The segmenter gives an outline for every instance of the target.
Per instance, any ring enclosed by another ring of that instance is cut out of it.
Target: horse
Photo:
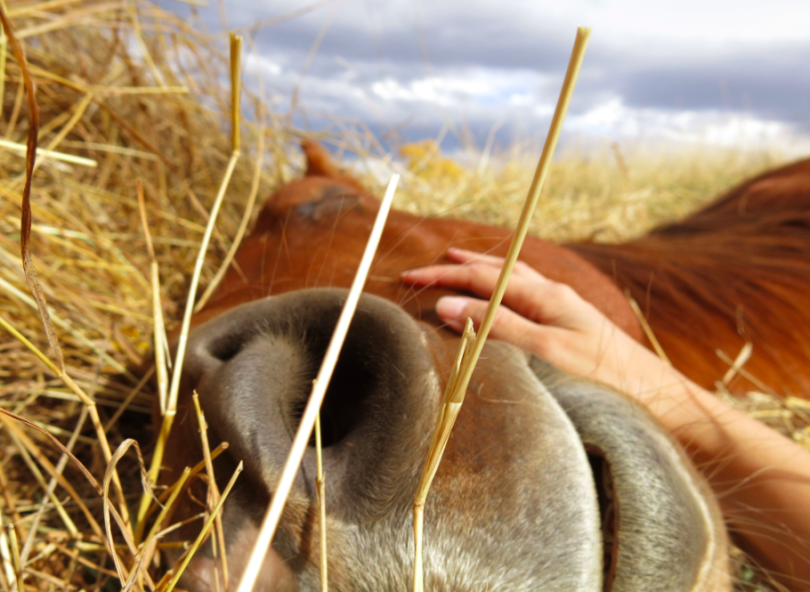
[[[729,363],[748,342],[752,347],[752,355],[727,388],[732,392],[763,391],[777,395],[810,398],[810,309],[807,305],[810,278],[810,158],[763,173],[731,189],[685,219],[658,227],[643,237],[621,244],[577,243],[566,245],[614,280],[615,284],[628,292],[648,313],[649,325],[673,365],[692,380],[711,391],[729,368]]]
[[[486,344],[426,505],[424,552],[425,587],[429,590],[730,590],[729,541],[716,500],[684,452],[640,405],[607,387],[570,376],[508,344],[492,340]],[[300,419],[314,377],[343,304],[380,202],[354,178],[339,171],[321,146],[305,141],[306,175],[279,188],[266,202],[235,260],[210,302],[193,318],[174,427],[168,443],[161,480],[168,484],[202,457],[192,395],[196,391],[208,422],[211,446],[227,441],[230,448],[215,461],[218,479],[230,474],[240,460],[246,469],[225,504],[222,514],[231,588],[237,584]],[[401,590],[411,585],[413,550],[410,512],[443,392],[459,343],[459,335],[442,324],[434,310],[436,299],[453,291],[431,287],[415,290],[399,281],[401,271],[442,261],[449,246],[503,254],[511,232],[466,221],[426,219],[393,210],[322,408],[323,458],[326,473],[329,588],[335,590]],[[622,289],[624,283],[641,303],[649,293],[650,325],[676,366],[692,360],[679,340],[689,332],[668,316],[690,314],[689,323],[708,316],[726,349],[744,338],[769,338],[771,327],[756,317],[763,295],[740,314],[732,305],[748,294],[724,274],[735,270],[723,248],[687,249],[684,245],[740,240],[758,227],[779,228],[779,234],[752,248],[754,267],[782,261],[769,274],[748,279],[785,298],[801,283],[778,275],[803,269],[797,255],[806,218],[797,208],[804,185],[789,178],[809,171],[806,162],[752,180],[681,223],[664,227],[627,245],[557,245],[528,237],[521,259],[551,279],[570,285],[639,342],[647,338]],[[309,447],[270,550],[264,560],[256,589],[268,592],[320,589],[314,449]],[[206,544],[192,559],[179,585],[196,592],[218,589],[219,565]],[[784,352],[778,341],[757,350],[750,366],[785,388],[807,379],[768,372],[762,359],[799,360],[802,352]],[[199,512],[205,489],[196,481],[174,515],[181,522]],[[704,384],[716,377],[713,360],[685,373]],[[724,327],[720,311],[746,320],[744,336]],[[772,216],[766,199],[779,189],[787,213]],[[665,297],[681,285],[692,286],[695,300]],[[713,255],[727,270],[706,276]],[[705,332],[691,336],[705,348],[712,347]],[[663,255],[658,261],[642,252],[648,248]],[[172,535],[188,538],[188,524]],[[670,235],[677,244],[667,251],[663,245]],[[779,244],[771,258],[761,255]]]

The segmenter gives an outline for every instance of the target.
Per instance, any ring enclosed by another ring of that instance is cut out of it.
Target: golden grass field
[[[754,152],[700,145],[677,146],[666,149],[605,142],[586,151],[562,146],[550,171],[532,227],[534,233],[548,240],[563,242],[587,239],[606,242],[620,242],[642,234],[656,225],[683,217],[708,200],[746,178],[786,161],[775,148]],[[433,142],[429,141],[403,147],[407,167],[417,179],[407,179],[405,189],[398,194],[398,206],[413,212],[435,216],[450,216],[515,227],[539,154],[539,147],[514,146],[494,160],[497,164],[475,169],[464,168],[438,153]]]
[[[136,179],[144,184],[147,218],[159,271],[161,301],[169,331],[179,323],[191,273],[211,207],[231,153],[227,44],[145,1],[21,0],[8,5],[9,16],[30,65],[40,112],[39,147],[92,161],[81,164],[41,156],[33,180],[31,249],[68,374],[97,403],[99,419],[114,451],[124,438],[119,419],[124,408],[135,423],[149,424],[155,386],[132,368],[152,368],[153,313],[150,261],[138,208]],[[43,431],[69,445],[99,480],[106,465],[85,409],[75,394],[18,339],[0,328],[0,408],[26,418],[42,432],[0,416],[0,554],[5,560],[18,551],[26,556],[26,588],[46,590],[115,590],[115,567],[77,504],[82,498],[97,521],[101,500],[70,462],[64,476],[78,491],[78,498],[48,484],[61,455]],[[617,242],[684,215],[730,185],[786,160],[775,148],[756,152],[687,145],[665,151],[630,145],[607,144],[584,151],[563,149],[551,169],[531,231],[556,242],[587,238]],[[487,165],[465,167],[439,153],[431,141],[394,148],[386,155],[362,127],[336,120],[334,133],[319,133],[319,139],[350,156],[353,170],[363,171],[365,162],[387,157],[406,171],[394,207],[429,215],[461,217],[510,226],[515,224],[533,172],[540,146],[518,146],[486,157]],[[0,318],[55,361],[28,289],[20,260],[20,207],[24,182],[24,148],[31,118],[22,83],[22,71],[4,38],[0,51],[0,138],[7,143],[0,150]],[[274,187],[302,172],[297,142],[302,135],[283,113],[265,112],[256,74],[245,71],[240,154],[201,273],[203,289],[216,274],[244,216],[251,218]],[[779,401],[753,397],[747,407],[799,438],[806,435]],[[138,462],[131,452],[118,466],[130,509],[137,507],[140,491]],[[152,444],[149,429],[140,429],[140,446],[148,460]],[[0,569],[0,588],[8,589],[15,573]],[[370,175],[364,178],[377,195],[382,189]],[[464,161],[483,162],[479,152]],[[755,589],[743,581],[740,589]]]

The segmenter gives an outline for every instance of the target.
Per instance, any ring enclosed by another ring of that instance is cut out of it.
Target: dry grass
[[[135,182],[140,179],[145,190],[147,222],[152,234],[162,286],[162,302],[170,329],[180,314],[175,304],[185,294],[208,214],[231,153],[229,85],[222,83],[228,72],[224,40],[210,40],[150,5],[125,2],[58,2],[41,5],[17,3],[11,13],[14,26],[25,46],[41,112],[39,146],[97,161],[93,168],[40,158],[34,184],[32,248],[70,377],[96,400],[114,447],[123,441],[115,414],[125,406],[146,421],[152,405],[152,392],[128,368],[150,369],[145,356],[151,345],[150,261],[139,216]],[[38,523],[36,515],[48,475],[37,478],[43,461],[29,458],[42,453],[56,465],[60,452],[34,431],[29,443],[5,425],[0,440],[4,478],[4,513],[14,521],[29,588],[72,587],[96,588],[132,567],[130,559],[115,567],[97,535],[91,550],[79,548],[99,515],[99,495],[70,462],[64,474],[79,491],[68,499],[53,497]],[[16,340],[2,339],[2,408],[22,415],[64,439],[73,431],[83,406]],[[5,150],[0,160],[0,307],[4,319],[46,353],[49,348],[26,288],[19,257],[19,224],[24,158]],[[259,98],[247,94],[243,105],[252,122],[242,129],[244,159],[237,165],[213,242],[214,255],[203,270],[203,282],[209,281],[238,228],[253,180],[258,132],[267,133],[264,143],[282,154],[287,135],[277,125],[259,126]],[[23,143],[31,120],[22,92],[20,66],[4,54],[3,137],[11,142]],[[92,436],[79,429],[74,453],[98,476],[108,464],[99,456]],[[137,459],[129,452],[118,465],[131,508],[136,507],[140,490]],[[276,161],[277,168],[260,171],[259,186],[265,192],[286,162]],[[76,515],[75,504],[88,499],[90,516]],[[117,551],[120,556],[149,557],[149,545],[137,552]],[[138,437],[148,448],[152,436],[143,431]]]
[[[146,2],[118,0],[19,0],[10,5],[10,16],[30,62],[41,113],[39,147],[95,161],[95,168],[42,156],[34,178],[32,251],[70,377],[95,400],[114,450],[125,438],[119,420],[122,408],[146,425],[152,406],[152,337],[151,262],[139,216],[136,179],[144,185],[147,221],[160,274],[162,302],[169,331],[178,324],[205,224],[231,153],[227,39],[213,37]],[[553,164],[532,230],[557,241],[586,237],[615,241],[640,233],[658,222],[680,216],[721,189],[781,160],[780,154],[691,149],[677,154],[646,153],[639,147],[606,148],[587,153],[571,148]],[[98,590],[118,581],[114,564],[78,503],[85,503],[92,518],[101,519],[101,501],[93,486],[42,433],[29,428],[17,430],[0,425],[0,518],[15,529],[0,528],[0,553],[23,553],[26,589]],[[420,213],[458,216],[513,226],[517,220],[539,147],[514,147],[507,153],[491,155],[486,166],[464,168],[419,145],[404,149],[409,173],[402,182],[396,205]],[[261,115],[258,80],[250,71],[245,74],[241,151],[202,273],[203,286],[215,275],[238,230],[253,185],[261,197],[300,170],[295,142],[300,133],[278,114]],[[106,466],[82,403],[22,343],[3,330],[0,334],[0,408],[24,417],[66,444],[99,480]],[[26,286],[20,259],[20,205],[25,161],[18,151],[0,149],[0,316],[48,355],[48,342]],[[19,66],[0,42],[0,139],[24,145],[29,123]],[[807,436],[804,419],[810,410],[757,396],[741,405],[799,438]],[[341,133],[323,139],[363,159],[382,158],[377,142],[359,126],[340,121]],[[138,460],[130,451],[117,465],[131,509],[141,495]],[[60,487],[48,495],[49,465],[60,467],[77,492],[73,497]],[[138,435],[146,457],[150,454],[151,433],[144,429]],[[260,139],[265,148],[263,166],[256,167]],[[0,571],[0,589],[16,575]]]
[[[607,143],[602,146],[585,148],[564,147],[552,166],[531,230],[535,234],[557,242],[590,239],[606,242],[618,242],[642,234],[658,224],[682,217],[709,199],[744,179],[785,161],[785,157],[773,148],[757,152],[743,151],[706,146],[687,146],[664,149],[630,144],[624,147]],[[538,146],[512,146],[507,152],[494,155],[482,171],[477,165],[470,171],[437,153],[433,141],[405,147],[406,164],[415,177],[401,192],[399,206],[415,213],[465,218],[514,228],[540,151]],[[472,162],[484,160],[477,156]]]

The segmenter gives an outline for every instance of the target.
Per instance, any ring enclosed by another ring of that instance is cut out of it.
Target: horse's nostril
[[[385,390],[389,379],[385,365],[386,356],[373,353],[372,348],[386,347],[384,343],[376,343],[368,320],[360,317],[348,334],[327,391],[321,411],[322,444],[325,448],[339,443],[362,422],[366,405],[369,398],[380,393],[380,389]],[[304,411],[312,382],[315,378],[326,351],[333,326],[329,325],[306,330],[305,347],[307,356],[311,361],[307,375],[302,378],[304,395],[292,405],[292,424],[297,427]],[[314,434],[309,445],[314,445]]]
[[[246,471],[267,484],[270,490],[285,459],[348,292],[322,289],[290,293],[242,305],[198,327],[189,337],[186,379],[188,387],[197,390],[213,437],[230,442],[229,455],[246,462]],[[438,396],[429,353],[417,323],[396,305],[373,296],[363,295],[343,347],[320,414],[326,467],[354,499],[352,511],[365,512],[363,499],[372,505],[378,503],[376,489],[382,474],[410,475],[421,462],[417,454],[403,457],[401,441],[420,446],[431,428],[432,414],[421,411],[436,404]],[[306,467],[302,474],[305,481],[312,474]]]
[[[242,335],[232,336],[234,335],[227,335],[222,339],[213,343],[209,351],[210,355],[221,362],[229,362],[244,348],[245,341]]]

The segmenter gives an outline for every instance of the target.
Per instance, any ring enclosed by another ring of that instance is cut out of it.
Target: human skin
[[[789,590],[810,590],[810,452],[782,435],[688,380],[677,370],[621,330],[569,286],[549,280],[524,263],[517,262],[489,337],[510,342],[567,372],[597,381],[629,395],[647,408],[681,444],[706,477],[719,500],[730,532],[734,534],[739,545]],[[491,296],[504,259],[452,248],[446,255],[456,265],[435,265],[403,273],[403,281],[417,286],[434,285],[469,292],[483,299]],[[460,332],[468,316],[478,328],[488,303],[472,297],[443,297],[436,304],[436,312],[448,326]]]

